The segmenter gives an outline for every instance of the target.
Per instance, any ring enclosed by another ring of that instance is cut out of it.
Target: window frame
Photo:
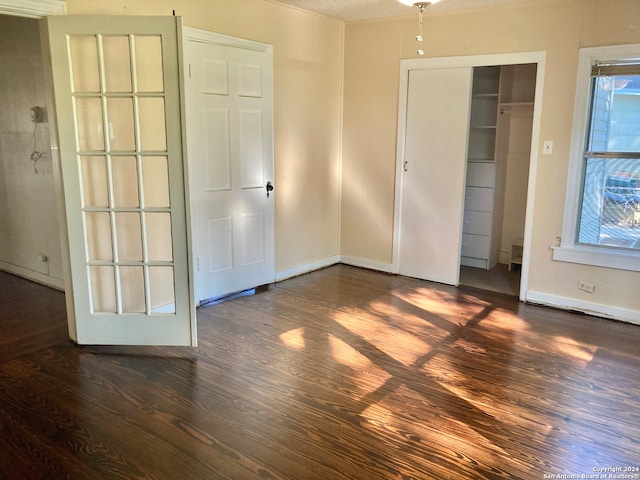
[[[621,60],[640,57],[640,44],[630,44],[613,46],[581,48],[579,52],[579,58],[571,142],[562,232],[560,245],[553,247],[553,260],[625,270],[640,271],[640,253],[606,246],[589,246],[577,243],[577,222],[582,201],[583,161],[587,129],[590,121],[591,77],[592,66],[595,62],[605,60]]]

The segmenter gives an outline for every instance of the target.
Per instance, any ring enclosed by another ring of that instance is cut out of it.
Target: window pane
[[[116,207],[139,207],[138,182],[136,158],[128,156],[123,157],[112,157],[113,186],[114,196],[114,202]]]
[[[90,266],[91,288],[92,313],[112,313],[116,312],[116,298],[115,289],[114,268],[110,266]]]
[[[640,250],[640,159],[631,159],[617,158],[613,159],[589,158],[586,162],[583,190],[583,198],[578,236],[578,242],[582,244],[618,247],[636,249]]]
[[[113,261],[110,213],[106,212],[86,212],[85,217],[85,232],[88,252],[88,259],[91,261]]]
[[[163,77],[162,45],[160,36],[135,36],[137,84],[139,92],[164,92]]]
[[[599,77],[594,78],[590,129],[588,143],[588,151],[595,152],[640,152],[640,76],[621,76]]]
[[[73,74],[73,88],[75,93],[98,92],[100,91],[97,42],[95,36],[72,36],[69,41],[71,61],[71,66]]]
[[[140,98],[139,103],[139,114],[140,128],[141,148],[144,150],[166,151],[165,105],[163,98],[156,98],[150,97],[148,98]]]
[[[131,151],[135,150],[133,100],[130,98],[109,98],[107,102],[109,129],[109,134],[111,150],[120,150]]]
[[[175,313],[175,284],[173,267],[149,267],[149,279],[150,285],[151,307],[153,313]]]
[[[122,313],[142,313],[146,311],[144,272],[143,267],[119,267],[120,276],[122,307]]]
[[[107,176],[106,160],[104,156],[80,156],[82,176],[82,187],[84,203],[83,207],[109,207],[109,202]]]
[[[148,242],[147,247],[149,261],[173,261],[171,222],[171,215],[168,213],[147,213],[145,216]]]
[[[124,212],[126,213],[116,213],[116,224],[118,248],[118,259],[121,261],[142,261],[142,243],[140,219],[140,213]]]
[[[163,157],[147,156],[142,159],[144,197],[144,203],[145,207],[170,207],[168,166],[167,157]]]
[[[93,150],[104,151],[104,138],[103,129],[102,106],[100,98],[78,98],[75,100],[77,129],[77,137],[78,150],[83,151],[91,151]]]
[[[106,92],[131,92],[131,78],[130,59],[129,40],[128,36],[103,37],[104,66],[105,72]]]

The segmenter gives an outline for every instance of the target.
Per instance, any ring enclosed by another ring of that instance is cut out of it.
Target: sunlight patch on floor
[[[350,378],[351,384],[347,393],[354,399],[359,399],[375,391],[383,385],[391,376],[387,371],[377,365],[351,345],[334,335],[328,334],[324,337],[328,343],[330,350],[331,359],[337,363],[354,371]],[[279,337],[281,342],[289,348],[301,352],[306,348],[304,327],[299,327],[282,333]]]
[[[354,371],[354,375],[350,379],[353,383],[351,390],[354,399],[359,399],[375,391],[385,384],[391,376],[388,372],[378,366],[347,343],[333,335],[329,335],[328,338],[333,359],[340,364],[350,368]]]
[[[586,366],[593,358],[598,349],[591,345],[586,345],[578,342],[570,338],[562,336],[554,336],[553,340],[550,344],[550,349],[577,362],[582,366]]]
[[[512,312],[497,308],[490,313],[482,322],[485,327],[495,327],[506,330],[517,331],[525,331],[530,329],[529,324]]]
[[[328,337],[330,348],[331,346],[332,357],[341,364],[357,370],[366,370],[370,368],[375,368],[370,359],[363,355],[350,345],[338,338],[330,334]]]
[[[496,459],[496,455],[507,458],[507,445],[503,446],[489,434],[480,431],[472,425],[465,422],[462,416],[458,418],[447,411],[449,407],[430,403],[428,398],[424,398],[422,410],[422,415],[418,418],[410,413],[419,407],[414,403],[419,401],[420,395],[412,391],[409,386],[402,386],[397,393],[400,398],[412,397],[411,404],[404,408],[396,404],[392,398],[386,398],[379,402],[368,406],[362,413],[363,425],[382,437],[388,436],[396,439],[403,438],[404,446],[409,452],[412,448],[426,449],[430,445],[437,445],[439,450],[449,450],[454,455],[459,458],[463,456],[472,462],[480,462],[486,465],[492,465]],[[489,426],[487,432],[493,431]]]
[[[298,328],[283,332],[279,337],[282,343],[288,347],[298,351],[304,350],[305,346],[304,331],[304,327]]]
[[[531,414],[526,405],[521,405],[514,399],[522,394],[518,392],[509,392],[510,386],[503,387],[504,393],[504,401],[496,402],[495,390],[499,387],[495,385],[487,386],[493,393],[483,390],[479,382],[473,388],[469,388],[464,384],[469,380],[464,374],[456,375],[448,374],[445,381],[437,382],[453,395],[463,400],[478,410],[477,416],[485,415],[485,419],[479,419],[480,423],[492,422],[508,431],[513,425],[517,425],[521,428],[527,428],[530,432],[531,440],[543,441],[545,436],[552,431],[551,419],[547,425],[531,420]],[[535,397],[535,391],[530,394]],[[443,371],[433,369],[439,373]]]
[[[354,334],[361,338],[375,347],[383,353],[406,366],[413,364],[416,360],[430,351],[432,347],[415,336],[405,331],[400,330],[383,322],[369,318],[338,312],[333,319]]]
[[[422,312],[422,315],[412,313],[407,310],[406,306],[395,305],[385,301],[371,301],[368,306],[368,310],[382,320],[380,321],[386,321],[393,325],[393,328],[407,332],[416,332],[423,336],[427,335],[435,340],[440,340],[449,334],[450,323],[439,322],[439,317],[428,312],[416,309],[418,312]]]
[[[414,306],[432,314],[437,315],[447,320],[451,317],[458,318],[462,314],[471,317],[476,315],[491,304],[488,302],[469,297],[472,301],[467,304],[461,304],[458,296],[449,293],[431,290],[427,288],[417,288],[408,293],[397,291],[392,292],[394,296]]]

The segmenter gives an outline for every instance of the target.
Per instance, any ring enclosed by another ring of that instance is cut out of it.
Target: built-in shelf
[[[527,107],[532,107],[534,106],[534,102],[504,102],[500,103],[501,108],[502,107],[516,107],[520,106]]]
[[[488,163],[495,162],[495,158],[493,157],[473,157],[469,156],[468,158],[468,162],[481,163]]]
[[[493,224],[494,196],[497,175],[496,152],[500,95],[500,67],[475,67],[473,82],[468,150],[467,178],[465,192],[463,230],[461,252],[461,265],[487,269],[492,266],[493,258],[491,254],[494,232]]]
[[[521,110],[526,110],[533,109],[534,105],[534,102],[503,102],[498,105],[501,115],[506,111]]]
[[[508,266],[508,269],[510,272],[515,265],[522,265],[523,251],[523,246],[524,242],[523,238],[518,238],[520,239],[515,240],[511,246],[510,253],[510,258]]]

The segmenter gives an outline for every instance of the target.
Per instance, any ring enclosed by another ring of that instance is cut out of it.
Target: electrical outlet
[[[593,293],[595,289],[595,285],[581,280],[579,280],[577,286],[578,289],[584,291],[588,293]]]

